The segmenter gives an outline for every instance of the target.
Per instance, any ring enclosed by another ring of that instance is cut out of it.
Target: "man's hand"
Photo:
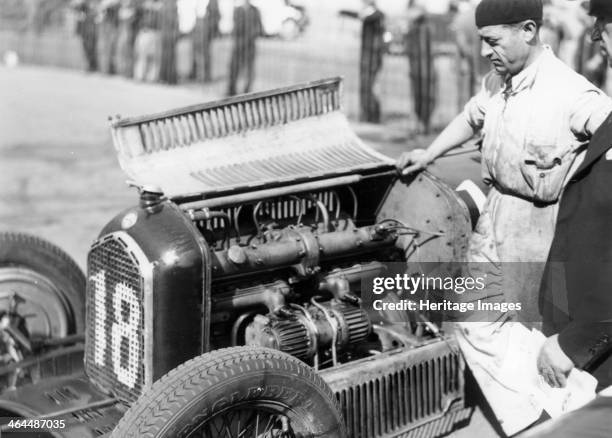
[[[433,160],[428,151],[424,149],[415,149],[408,152],[404,152],[400,157],[396,163],[396,168],[400,171],[402,175],[405,175],[425,169]]]
[[[541,348],[538,356],[537,363],[538,370],[540,374],[551,387],[566,387],[566,379],[570,372],[575,367],[570,358],[562,351],[558,341],[558,335],[556,334],[547,339]]]

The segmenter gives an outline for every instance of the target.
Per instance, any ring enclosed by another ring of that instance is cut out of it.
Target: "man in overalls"
[[[526,376],[528,367],[533,366],[536,376],[534,352],[529,350],[530,328],[539,328],[538,294],[545,261],[551,245],[558,208],[558,198],[571,173],[579,163],[587,141],[612,110],[612,101],[593,85],[553,55],[551,50],[540,42],[538,32],[542,19],[542,0],[482,0],[475,11],[476,23],[482,43],[482,54],[493,64],[493,71],[484,77],[482,90],[466,104],[463,112],[450,123],[426,150],[415,150],[403,154],[396,165],[405,174],[420,170],[451,149],[467,141],[478,131],[482,132],[482,174],[490,189],[476,229],[471,237],[467,255],[470,274],[486,278],[487,288],[479,293],[465,293],[460,299],[474,302],[521,303],[520,312],[492,312],[458,324],[457,337],[465,358],[505,433],[511,436],[538,420],[542,412],[541,403],[534,398]]]

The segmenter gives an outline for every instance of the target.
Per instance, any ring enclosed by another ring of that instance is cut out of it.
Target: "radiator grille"
[[[423,354],[417,350],[400,353],[387,359],[376,357],[375,364],[371,361],[365,364],[347,364],[346,369],[324,374],[325,379],[333,389],[340,405],[350,436],[354,438],[371,438],[405,436],[420,429],[418,436],[434,438],[449,432],[456,420],[449,421],[448,415],[456,415],[457,408],[463,408],[463,363],[458,353],[448,350],[445,343],[441,342]],[[444,427],[423,427],[433,421],[440,422]]]
[[[88,256],[87,317],[85,367],[89,378],[104,391],[127,401],[134,401],[141,393],[145,383],[144,362],[144,288],[137,258],[128,248],[125,242],[117,237],[107,237],[93,246]]]

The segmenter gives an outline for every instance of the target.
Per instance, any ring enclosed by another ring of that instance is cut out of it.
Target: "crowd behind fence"
[[[473,19],[475,0],[341,0],[329,2],[308,0],[0,0],[0,54],[24,63],[58,66],[127,77],[137,81],[199,85],[211,98],[287,85],[329,76],[344,76],[345,108],[350,116],[374,123],[408,118],[412,130],[423,131],[444,126],[479,87],[479,79],[490,67],[480,56],[480,45]],[[561,58],[602,87],[605,83],[606,66],[598,52],[589,41],[590,22],[579,2],[553,1],[547,2],[542,34]]]

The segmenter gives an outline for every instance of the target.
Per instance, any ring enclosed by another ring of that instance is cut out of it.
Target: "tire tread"
[[[111,436],[116,438],[135,437],[156,437],[169,420],[187,403],[203,390],[240,373],[244,372],[244,367],[251,371],[263,369],[264,361],[268,367],[285,370],[294,374],[298,378],[310,381],[319,393],[334,403],[338,413],[340,411],[336,398],[326,383],[316,371],[294,357],[276,350],[257,347],[231,347],[211,352],[190,360],[179,366],[160,379],[132,405],[127,414],[123,416]]]

